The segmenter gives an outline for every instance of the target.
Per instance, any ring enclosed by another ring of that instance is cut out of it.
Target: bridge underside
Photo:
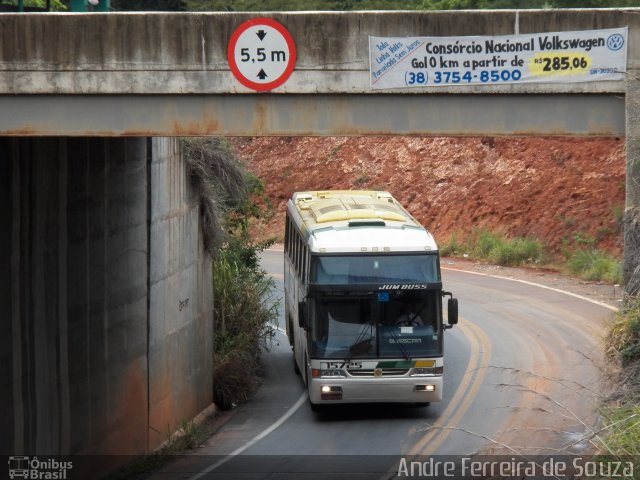
[[[56,95],[0,96],[0,131],[3,135],[20,136],[205,136],[209,135],[240,136],[280,135],[287,136],[422,135],[441,136],[570,135],[625,136],[625,95],[604,94],[587,94],[523,95],[510,94],[374,95],[319,94],[313,95],[155,95]]]

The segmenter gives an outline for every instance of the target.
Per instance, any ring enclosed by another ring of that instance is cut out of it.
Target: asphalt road
[[[293,371],[292,353],[283,331],[282,314],[277,337],[264,355],[265,371],[264,383],[255,397],[245,404],[225,414],[224,423],[202,449],[158,472],[154,478],[226,479],[335,478],[397,478],[402,459],[445,458],[478,454],[505,455],[556,455],[560,453],[586,454],[597,433],[597,418],[594,412],[601,392],[604,367],[600,344],[604,322],[612,313],[610,309],[587,299],[527,283],[445,268],[442,275],[445,288],[459,298],[461,323],[446,332],[444,401],[425,408],[399,405],[345,405],[320,414],[311,412],[302,381]],[[262,255],[263,266],[272,274],[282,297],[282,251],[270,250]]]

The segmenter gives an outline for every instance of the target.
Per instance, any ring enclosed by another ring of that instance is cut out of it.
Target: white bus
[[[294,367],[307,385],[311,407],[314,411],[326,404],[384,402],[400,402],[426,405],[442,399],[443,375],[443,332],[457,323],[458,301],[442,289],[439,254],[434,238],[386,191],[342,191],[296,192],[288,202],[286,215],[284,275],[286,331],[294,354]],[[448,295],[448,322],[443,321],[442,299]]]

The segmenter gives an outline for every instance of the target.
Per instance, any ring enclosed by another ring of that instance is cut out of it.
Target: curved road
[[[594,409],[600,393],[603,364],[600,343],[604,322],[612,313],[612,308],[577,296],[523,282],[442,267],[444,287],[460,299],[460,324],[446,332],[444,401],[424,408],[395,405],[345,405],[321,414],[311,413],[300,377],[294,374],[290,346],[281,330],[264,358],[266,367],[264,383],[256,396],[246,404],[224,415],[224,423],[197,454],[205,455],[176,462],[156,478],[284,478],[288,473],[296,478],[322,478],[330,474],[343,478],[396,478],[399,459],[431,455],[516,454],[531,455],[587,452],[596,433]],[[273,275],[282,297],[282,251],[270,250],[262,255],[263,266]]]

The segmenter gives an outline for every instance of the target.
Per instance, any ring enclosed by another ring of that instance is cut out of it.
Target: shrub
[[[450,238],[448,242],[443,245],[439,247],[440,254],[445,257],[449,256],[453,256],[462,253],[463,247],[458,241],[456,233],[453,233]]]
[[[196,137],[181,139],[181,145],[193,187],[197,193],[200,207],[201,224],[205,248],[213,257],[224,242],[227,236],[228,219],[226,217],[231,209],[236,208],[245,202],[249,194],[249,180],[247,174],[226,141],[219,138]]]
[[[622,279],[621,263],[613,257],[597,249],[590,249],[588,250],[579,250],[570,257],[567,263],[567,268],[571,273],[587,280],[598,281],[604,281],[612,283],[621,283]]]
[[[255,245],[245,239],[233,238],[218,253],[213,263],[214,309],[214,400],[221,409],[227,409],[246,400],[259,384],[260,353],[268,344],[274,333],[274,324],[278,317],[277,304],[274,300],[274,282],[259,265],[258,253],[267,247],[269,243]]]
[[[607,355],[615,357],[618,356],[625,362],[631,362],[636,360],[640,360],[640,303],[636,302],[635,304],[627,306],[626,308],[616,314],[613,322],[609,325],[605,339],[605,348]]]
[[[542,260],[543,254],[543,246],[538,240],[526,238],[516,238],[514,239],[505,239],[495,244],[489,255],[490,259],[499,265],[508,266],[517,266],[529,263],[538,263]]]
[[[609,326],[605,338],[605,351],[610,358],[622,361],[623,366],[620,377],[621,384],[607,406],[602,411],[605,421],[604,435],[602,437],[602,450],[619,455],[640,455],[640,449],[640,302],[636,299],[628,299],[625,308],[616,314],[613,321]]]
[[[185,138],[181,143],[191,179],[199,201],[205,247],[213,258],[214,326],[213,350],[214,366],[213,378],[214,386],[214,400],[220,408],[227,409],[246,400],[259,384],[260,353],[274,333],[272,325],[277,318],[277,306],[273,298],[274,283],[260,267],[259,252],[268,247],[272,242],[256,244],[248,241],[248,218],[262,215],[262,209],[254,202],[254,197],[264,197],[264,185],[258,178],[246,171],[225,139],[217,138]]]
[[[491,255],[491,253],[502,240],[498,234],[485,229],[474,231],[470,240],[473,246],[471,249],[473,257],[484,259],[488,259]]]
[[[503,266],[517,266],[530,263],[540,263],[544,255],[544,248],[541,242],[535,239],[525,238],[519,238],[509,239],[498,233],[483,229],[478,229],[473,232],[467,240],[467,247],[473,258],[487,260]]]

